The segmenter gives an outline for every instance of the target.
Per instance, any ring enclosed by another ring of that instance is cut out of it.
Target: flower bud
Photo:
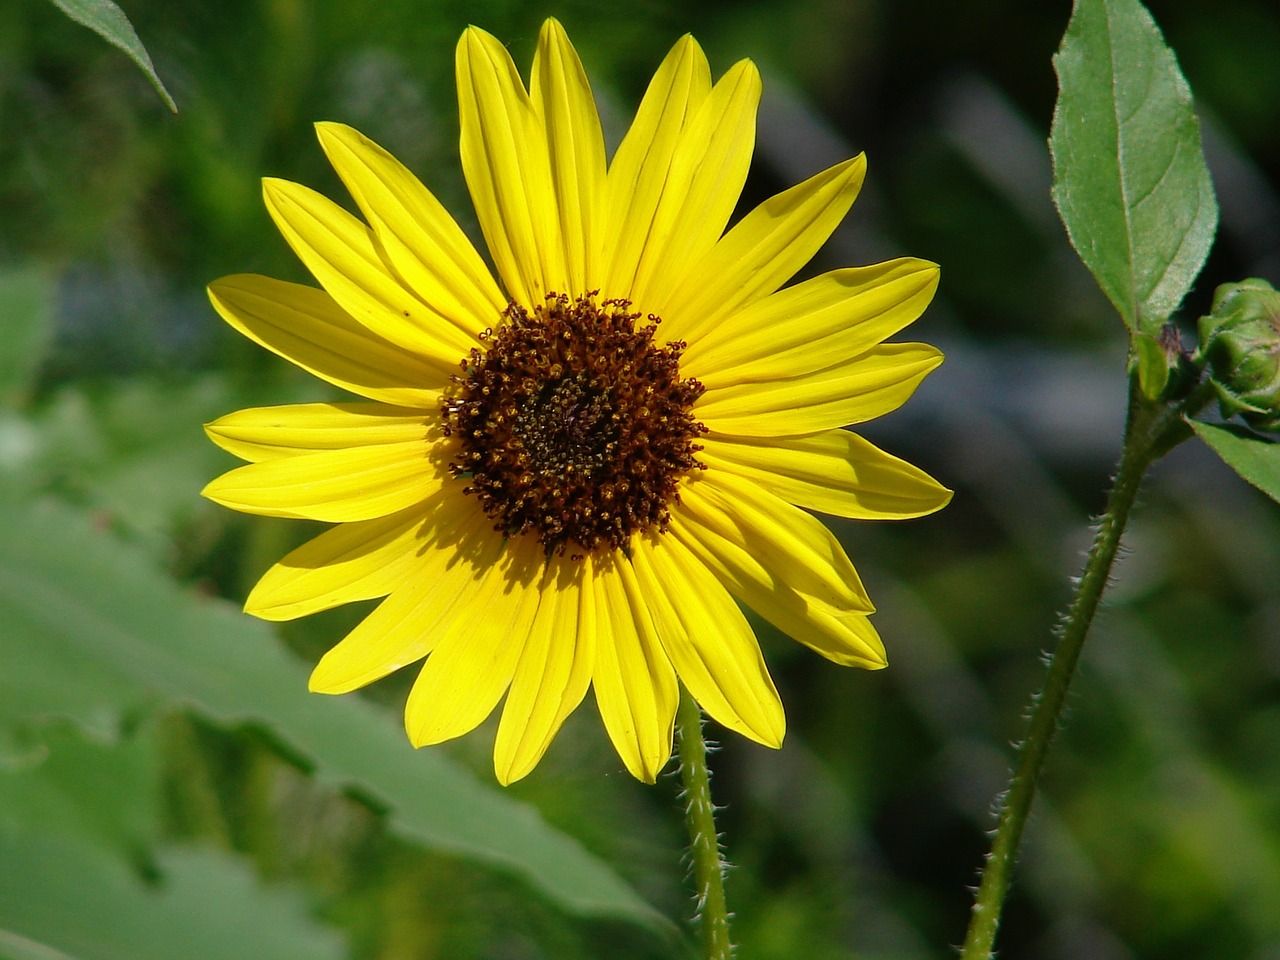
[[[1200,371],[1183,347],[1181,335],[1177,327],[1171,323],[1166,323],[1156,338],[1144,333],[1136,335],[1133,343],[1134,353],[1132,362],[1143,394],[1149,400],[1166,403],[1179,400],[1188,395],[1198,382]]]
[[[1248,279],[1238,283],[1219,286],[1215,292],[1211,313],[1199,320],[1200,355],[1208,364],[1224,418],[1239,414],[1254,428],[1270,432],[1280,432],[1280,293],[1264,280]]]

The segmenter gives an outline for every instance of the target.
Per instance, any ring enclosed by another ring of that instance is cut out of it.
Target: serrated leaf
[[[111,0],[50,0],[73,20],[91,29],[129,56],[148,78],[169,109],[176,114],[177,106],[156,72],[150,56],[123,11]]]
[[[337,935],[311,920],[301,899],[282,890],[261,887],[244,863],[226,854],[190,849],[170,849],[157,858],[161,877],[156,885],[145,885],[122,861],[100,850],[57,835],[0,833],[0,958],[55,960],[242,960],[247,957],[269,957],[273,960],[336,960],[347,955]]]
[[[307,693],[306,668],[285,652],[270,629],[220,601],[199,598],[176,587],[140,555],[65,506],[49,503],[31,505],[0,500],[0,705],[0,726],[43,716],[68,716],[91,728],[111,731],[124,715],[147,706],[183,705],[218,723],[256,725],[294,757],[314,767],[316,776],[366,797],[388,811],[388,828],[410,842],[517,873],[571,912],[617,917],[665,931],[672,928],[605,864],[541,820],[537,812],[494,787],[484,786],[437,750],[413,751],[397,718],[356,696],[324,697]]]
[[[1217,230],[1218,210],[1205,159],[1189,86],[1150,15],[1137,0],[1078,0],[1054,63],[1060,87],[1049,144],[1054,162],[1053,197],[1074,248],[1131,330],[1155,333],[1182,301],[1204,264]]]
[[[49,269],[34,265],[0,268],[0,408],[16,408],[29,392],[31,383],[53,334],[53,277]]]
[[[1196,421],[1188,421],[1196,434],[1229,466],[1243,478],[1276,501],[1280,502],[1280,443],[1235,425],[1219,425]]]

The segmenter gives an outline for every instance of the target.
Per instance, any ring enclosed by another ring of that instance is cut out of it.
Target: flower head
[[[1280,431],[1280,294],[1265,280],[1251,278],[1235,284],[1223,284],[1216,289],[1210,314],[1199,321],[1200,353],[1207,360],[1224,419],[1238,414],[1254,428],[1269,432]]]
[[[352,601],[386,598],[315,667],[312,690],[343,693],[426,658],[407,701],[405,727],[415,746],[439,742],[474,729],[504,698],[494,768],[504,784],[527,775],[562,724],[592,688],[608,734],[632,774],[651,782],[669,757],[680,682],[720,724],[773,747],[784,739],[784,712],[741,604],[834,662],[878,669],[886,657],[868,617],[874,609],[842,547],[808,509],[859,520],[916,517],[944,506],[950,493],[925,474],[843,428],[898,408],[942,357],[927,344],[883,342],[920,315],[936,289],[937,267],[914,258],[834,271],[783,289],[849,210],[864,177],[862,156],[840,164],[763,203],[726,232],[751,160],[760,76],[743,60],[713,85],[705,55],[690,36],[679,41],[658,70],[620,147],[608,162],[595,106],[582,65],[561,26],[551,19],[542,27],[528,89],[499,41],[471,27],[457,46],[462,166],[497,277],[435,197],[392,156],[348,126],[320,123],[318,138],[365,220],[298,184],[266,180],[267,209],[321,289],[241,274],[211,284],[213,306],[239,332],[364,401],[245,409],[207,425],[212,440],[250,463],[211,482],[204,495],[235,510],[337,523],[275,564],[251,592],[245,610],[264,619],[286,620]]]

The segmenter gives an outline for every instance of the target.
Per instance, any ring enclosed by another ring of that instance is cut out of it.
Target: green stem
[[[732,960],[732,947],[729,934],[729,919],[723,887],[723,865],[711,798],[706,744],[703,737],[701,710],[689,693],[682,688],[676,723],[677,746],[686,807],[686,819],[690,840],[690,852],[697,889],[696,917],[700,925],[707,960]]]
[[[1183,418],[1203,406],[1210,393],[1200,389],[1182,404],[1172,408],[1155,407],[1138,396],[1135,390],[1131,397],[1123,451],[1107,503],[1074,596],[1060,630],[1057,648],[1050,659],[1044,689],[1034,700],[1028,735],[1019,747],[1016,766],[1000,815],[992,849],[984,868],[960,960],[990,960],[1013,865],[1035,794],[1037,780],[1059,722],[1059,717],[1086,636],[1109,578],[1125,526],[1145,473],[1154,461],[1191,434]]]

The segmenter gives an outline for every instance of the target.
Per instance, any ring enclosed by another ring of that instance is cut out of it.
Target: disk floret
[[[459,453],[449,466],[453,475],[470,479],[463,492],[477,497],[499,531],[508,536],[535,535],[549,554],[625,548],[636,531],[666,529],[681,477],[698,467],[696,438],[706,430],[690,413],[704,387],[696,380],[679,378],[679,359],[684,342],[654,343],[659,318],[632,312],[629,300],[597,300],[594,292],[574,299],[554,293],[531,311],[511,302],[496,330],[484,331],[487,348],[471,350],[443,405],[445,432],[459,440]]]

